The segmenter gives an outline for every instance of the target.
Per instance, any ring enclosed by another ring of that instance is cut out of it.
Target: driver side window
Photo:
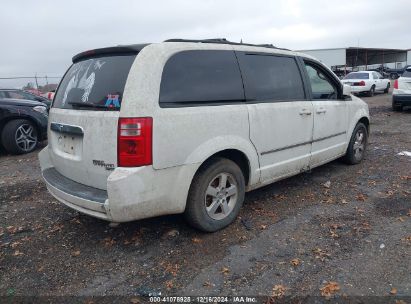
[[[305,67],[307,71],[310,81],[312,92],[313,99],[323,99],[327,100],[332,99],[337,99],[337,90],[330,79],[319,69],[306,63],[305,62]]]

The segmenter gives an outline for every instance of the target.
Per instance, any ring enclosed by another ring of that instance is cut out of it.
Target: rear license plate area
[[[82,153],[83,135],[84,137],[83,131],[75,133],[73,132],[66,132],[66,129],[71,130],[78,127],[69,126],[65,125],[59,125],[59,128],[56,127],[57,123],[51,126],[51,132],[49,140],[49,144],[50,144],[54,153],[60,157],[79,161],[82,157]]]
[[[81,142],[81,138],[78,138],[77,136],[65,134],[59,134],[57,140],[58,147],[60,151],[71,155],[79,155],[79,148],[81,145],[80,140]]]

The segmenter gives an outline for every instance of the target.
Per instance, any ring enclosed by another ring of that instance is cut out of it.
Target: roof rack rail
[[[205,43],[213,43],[220,44],[241,45],[248,46],[261,47],[277,49],[290,51],[288,50],[290,49],[283,48],[279,48],[275,46],[272,44],[254,44],[233,42],[226,39],[227,38],[222,38],[202,39],[198,40],[192,39],[181,39],[175,38],[177,39],[170,39],[163,41],[166,42],[184,42]]]
[[[175,39],[170,39],[163,41],[166,42],[187,42],[206,43],[218,43],[227,44],[232,43],[229,41],[225,38],[220,38],[202,39],[198,40],[192,39],[183,39],[177,38]]]

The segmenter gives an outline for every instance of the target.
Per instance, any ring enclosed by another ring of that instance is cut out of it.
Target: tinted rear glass
[[[192,51],[184,51],[176,54],[169,59],[165,65],[162,76],[160,92],[160,104],[186,105],[193,104],[238,102],[244,99],[244,95],[241,77],[237,61],[233,51],[215,50],[194,50]]]
[[[305,96],[301,74],[297,65],[295,58],[282,56],[264,55],[249,54],[237,52],[244,79],[245,92],[247,99],[259,101],[277,101],[304,100]]]
[[[119,110],[121,105],[125,84],[132,64],[137,55],[118,55],[114,56],[108,56],[88,59],[73,64],[69,69],[61,82],[54,99],[53,107],[69,109],[81,109],[96,110],[109,108],[115,110]]]
[[[345,79],[369,79],[369,74],[367,73],[352,73],[348,74],[348,75],[343,78]]]

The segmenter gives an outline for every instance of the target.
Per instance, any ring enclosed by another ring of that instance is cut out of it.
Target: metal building
[[[353,47],[346,48],[337,48],[308,50],[301,50],[299,51],[315,57],[331,68],[334,72],[345,73],[352,71],[375,69],[383,67],[394,69],[401,69],[406,65],[411,63],[411,49],[397,49],[375,48]]]

